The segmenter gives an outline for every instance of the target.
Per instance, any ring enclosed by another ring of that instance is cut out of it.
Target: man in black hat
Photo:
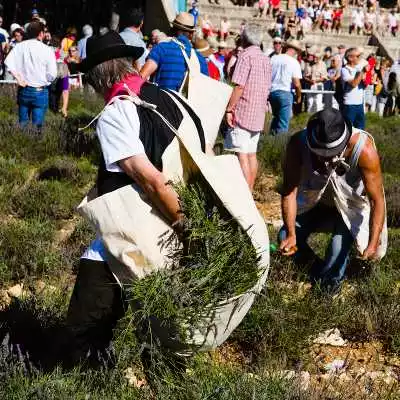
[[[284,177],[282,197],[282,211],[284,226],[279,233],[280,249],[283,255],[289,256],[294,255],[296,261],[302,263],[312,261],[311,277],[313,284],[318,283],[323,289],[336,292],[344,278],[351,248],[354,242],[363,260],[378,259],[384,256],[387,244],[386,211],[380,160],[372,136],[363,131],[352,128],[351,124],[343,118],[340,112],[332,108],[328,108],[311,116],[306,129],[292,136],[288,144],[284,166]],[[324,260],[318,259],[306,241],[313,232],[330,232],[332,236]]]
[[[169,127],[148,108],[138,106],[133,102],[126,99],[126,95],[136,96],[143,100],[156,106],[158,110],[177,130],[184,118],[176,102],[181,103],[197,127],[202,150],[205,151],[206,142],[200,120],[187,104],[178,96],[143,80],[133,68],[133,62],[143,54],[143,48],[126,45],[118,33],[111,31],[102,36],[89,38],[87,42],[87,56],[80,65],[80,70],[85,73],[88,83],[92,85],[96,92],[104,97],[106,105],[97,122],[96,131],[101,147],[102,155],[97,178],[97,193],[101,196],[128,185],[133,185],[143,192],[172,226],[178,226],[181,216],[178,196],[166,179],[162,172],[163,163],[162,156],[175,137]],[[108,256],[101,238],[93,241],[80,260],[78,275],[70,303],[67,319],[67,340],[70,347],[69,355],[73,364],[90,355],[92,360],[96,363],[98,353],[103,354],[110,342],[114,328],[119,318],[124,315],[123,293],[108,265]],[[125,98],[118,97],[125,94]]]

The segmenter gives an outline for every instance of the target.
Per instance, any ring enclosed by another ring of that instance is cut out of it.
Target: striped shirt
[[[186,62],[182,54],[181,47],[176,43],[172,41],[163,42],[154,47],[149,54],[148,58],[156,63],[158,67],[155,73],[154,82],[159,85],[160,88],[179,91],[185,76],[187,68]],[[187,54],[190,59],[192,46],[188,38],[183,35],[179,35],[176,39],[183,43]],[[208,76],[208,67],[205,59],[201,54],[196,51],[200,64],[201,72]]]
[[[235,121],[240,127],[253,132],[260,132],[264,129],[265,116],[269,94],[271,87],[272,70],[270,58],[264,54],[258,46],[251,46],[240,52],[232,79],[233,83],[244,88],[243,93],[235,108]]]

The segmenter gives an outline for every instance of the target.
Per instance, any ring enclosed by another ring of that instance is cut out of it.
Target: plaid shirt
[[[235,111],[235,120],[236,124],[245,129],[254,132],[259,132],[263,130],[264,126],[267,103],[271,86],[272,67],[269,57],[264,54],[258,46],[250,46],[241,52],[238,59],[232,79],[233,83],[244,88],[243,93],[236,106]]]

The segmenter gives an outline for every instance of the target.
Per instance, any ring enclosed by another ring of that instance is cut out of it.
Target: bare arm
[[[380,236],[384,225],[385,213],[385,205],[383,185],[383,181],[380,162],[378,154],[372,143],[368,141],[363,150],[360,156],[359,165],[367,194],[369,198],[371,206],[369,243],[367,249],[364,251],[363,258],[367,259],[375,257],[377,249],[380,243]]]
[[[361,82],[364,76],[364,73],[360,71],[358,72],[357,72],[353,80],[348,81],[345,83],[347,83],[354,88],[358,86]]]
[[[234,110],[237,104],[243,93],[244,87],[237,85],[236,85],[232,93],[228,104],[226,110],[226,119],[229,126],[234,127],[234,122],[233,124],[234,119],[233,116]]]
[[[149,59],[148,59],[140,71],[140,76],[145,80],[149,79],[150,76],[156,71],[158,66],[153,60]]]
[[[148,196],[152,202],[169,222],[173,223],[179,220],[182,216],[180,212],[180,208],[177,194],[167,182],[163,174],[154,167],[145,154],[133,156],[120,161],[119,164],[123,171],[135,181]]]
[[[283,221],[287,231],[287,238],[280,243],[280,248],[286,256],[294,253],[289,251],[296,246],[296,232],[295,228],[297,211],[297,194],[300,181],[301,167],[301,157],[299,151],[299,147],[298,138],[295,136],[291,138],[287,148],[283,168],[283,185],[281,201],[282,215]]]
[[[296,102],[297,104],[301,103],[301,84],[300,79],[296,78],[293,78],[292,81],[293,85],[295,89],[296,95]]]

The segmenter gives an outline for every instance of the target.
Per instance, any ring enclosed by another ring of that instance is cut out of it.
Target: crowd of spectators
[[[284,83],[272,80],[272,87],[269,102],[272,110],[279,108],[286,110],[282,130],[287,130],[286,123],[292,112],[317,112],[328,106],[340,109],[359,125],[363,126],[363,112],[376,112],[381,116],[393,114],[398,110],[400,94],[398,64],[392,65],[391,60],[365,53],[361,48],[343,46],[322,48],[307,42],[301,52],[294,46],[288,46],[293,40],[302,39],[310,28],[338,30],[342,29],[334,10],[343,10],[342,6],[336,3],[331,7],[327,2],[322,5],[316,0],[306,5],[300,3],[297,11],[287,17],[275,2],[258,2],[261,18],[266,12],[276,17],[272,42],[266,41],[269,35],[265,32],[260,48],[271,60],[273,66],[284,65],[294,76]],[[191,37],[153,30],[147,39],[142,32],[144,14],[137,10],[125,16],[120,34],[127,44],[145,48],[143,55],[136,63],[135,67],[145,77],[174,90],[180,90],[181,76],[187,66],[183,60],[177,77],[171,77],[169,73],[172,64],[161,65],[161,60],[165,51],[174,51],[174,57],[181,58],[181,48],[175,44],[177,38],[186,49],[189,57],[191,45],[198,51],[202,72],[217,80],[230,83],[239,57],[243,50],[241,35],[232,34],[230,20],[224,16],[216,27],[211,22],[207,15],[200,15],[198,2],[194,2],[189,12],[193,18],[196,28]],[[32,10],[32,22],[40,22],[43,26],[42,43],[51,49],[55,57],[57,68],[56,78],[49,83],[49,104],[51,109],[67,117],[70,88],[82,86],[82,78],[77,74],[79,63],[86,58],[86,41],[94,34],[92,26],[85,25],[80,35],[75,27],[69,27],[63,35],[51,34],[37,10]],[[2,79],[10,80],[16,77],[4,61],[24,39],[30,39],[28,32],[29,24],[21,25],[13,22],[8,30],[0,27]],[[362,9],[356,9],[352,18],[351,31],[375,29],[377,22],[368,16],[368,11],[376,5],[370,3],[365,18],[357,17]],[[394,24],[390,22],[392,34],[397,34]],[[247,24],[244,20],[241,26],[242,34]],[[99,33],[104,34],[109,28],[100,28]],[[293,89],[296,89],[295,101],[293,105]],[[293,77],[299,80],[299,85],[295,84]],[[271,129],[279,133],[280,127]],[[324,18],[331,13],[333,18]],[[4,23],[0,16],[0,26]],[[294,48],[299,53],[292,54]],[[363,20],[362,28],[358,22]],[[386,15],[380,11],[377,15]],[[297,91],[299,86],[303,94]]]

